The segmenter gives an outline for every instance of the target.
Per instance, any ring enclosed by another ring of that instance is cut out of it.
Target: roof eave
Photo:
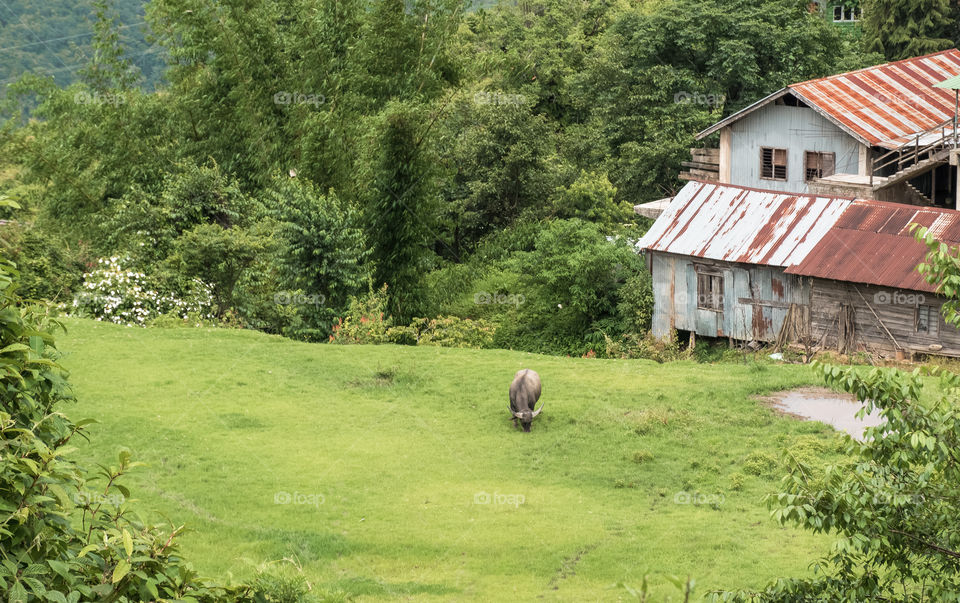
[[[695,136],[696,140],[701,140],[714,133],[724,127],[742,118],[769,103],[792,91],[788,88],[784,88],[769,95],[734,113],[699,133]]]

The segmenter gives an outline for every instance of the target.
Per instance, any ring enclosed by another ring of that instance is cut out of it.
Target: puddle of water
[[[809,420],[816,420],[832,426],[836,429],[845,431],[858,440],[864,440],[864,428],[878,425],[884,421],[876,409],[859,420],[855,415],[864,406],[851,396],[836,393],[826,389],[810,388],[783,392],[772,395],[770,399],[776,409]]]

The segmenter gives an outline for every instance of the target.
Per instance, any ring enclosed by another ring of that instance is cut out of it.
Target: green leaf
[[[98,546],[94,544],[85,546],[81,549],[77,555],[77,558],[82,558],[88,553],[97,550]]]
[[[132,556],[133,550],[133,545],[132,538],[129,532],[124,528],[122,532],[123,543],[125,551],[128,557]]]
[[[114,570],[112,576],[112,583],[115,584],[124,578],[131,569],[129,562],[125,560],[120,560]]]

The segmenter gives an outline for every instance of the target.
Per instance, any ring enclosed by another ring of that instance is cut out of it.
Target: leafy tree
[[[584,173],[568,187],[562,187],[557,190],[552,201],[555,215],[561,218],[577,218],[597,223],[610,230],[631,219],[633,212],[628,203],[615,201],[616,189],[610,182],[606,174]]]
[[[957,8],[947,0],[865,0],[863,4],[864,18],[862,23],[867,50],[882,53],[888,60],[897,60],[931,53],[953,47],[955,43],[950,39],[951,29],[955,24],[957,16]]]
[[[420,312],[424,302],[423,275],[431,264],[430,244],[437,204],[435,173],[429,154],[426,125],[416,110],[404,104],[392,104],[385,110],[375,146],[376,150],[370,166],[370,184],[366,208],[371,255],[374,266],[374,281],[378,284],[388,283],[390,290],[390,310],[400,322],[406,322]]]
[[[682,160],[689,159],[689,147],[694,146],[694,135],[721,117],[747,105],[789,83],[830,74],[845,54],[840,32],[822,19],[809,14],[801,4],[788,0],[772,0],[759,4],[743,1],[677,0],[660,5],[656,11],[642,5],[620,14],[608,28],[593,54],[585,60],[585,68],[574,76],[576,95],[590,112],[585,122],[594,140],[602,140],[608,156],[605,168],[621,199],[634,203],[670,195],[679,185],[676,177]],[[573,147],[583,154],[592,137],[581,134]]]
[[[547,214],[545,201],[560,183],[556,167],[555,137],[545,116],[533,114],[524,96],[477,92],[458,103],[444,127],[450,135],[444,137],[452,174],[446,181],[445,227],[450,248],[440,250],[456,258],[465,252],[473,249],[481,238],[509,225],[527,209],[532,209],[534,214]]]
[[[277,234],[281,241],[278,256],[281,278],[288,295],[301,295],[313,304],[295,304],[305,323],[298,331],[299,335],[320,339],[327,338],[335,314],[347,306],[350,296],[358,294],[367,281],[367,267],[364,262],[367,255],[359,210],[349,204],[340,200],[333,190],[323,196],[311,183],[298,179],[280,179],[271,192],[270,211],[277,221]]]
[[[940,601],[960,598],[960,531],[955,520],[960,510],[960,458],[960,426],[955,407],[960,388],[960,376],[944,372],[939,391],[925,397],[921,370],[907,374],[895,369],[818,366],[827,384],[853,393],[869,412],[878,409],[884,422],[865,431],[866,441],[847,440],[851,462],[829,466],[821,470],[795,458],[787,458],[791,472],[784,478],[782,491],[770,498],[776,520],[797,525],[817,533],[835,533],[839,537],[830,555],[816,563],[819,576],[808,579],[779,579],[760,592],[724,593],[718,598],[733,601]]]
[[[627,279],[639,273],[642,268],[642,260],[624,239],[608,240],[598,225],[576,219],[551,221],[537,234],[533,251],[516,253],[506,263],[520,278],[516,293],[524,296],[523,303],[516,305],[516,315],[502,324],[496,335],[501,344],[511,342],[511,347],[550,353],[579,353],[598,348],[605,332],[619,334],[620,327],[617,313],[618,291]]]

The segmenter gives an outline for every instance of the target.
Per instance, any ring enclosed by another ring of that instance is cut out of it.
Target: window
[[[836,22],[846,22],[859,21],[863,15],[860,6],[854,7],[846,5],[840,4],[833,7],[833,20]]]
[[[835,174],[835,153],[813,152],[807,151],[804,156],[805,172],[805,181],[809,181]]]
[[[761,150],[761,178],[765,179],[782,180],[787,180],[787,149],[768,148],[764,147]]]
[[[722,274],[710,272],[697,272],[698,294],[698,308],[707,310],[718,311],[723,311],[723,279]]]
[[[919,334],[930,335],[932,336],[937,334],[937,308],[927,305],[918,305],[915,309],[915,332]]]

